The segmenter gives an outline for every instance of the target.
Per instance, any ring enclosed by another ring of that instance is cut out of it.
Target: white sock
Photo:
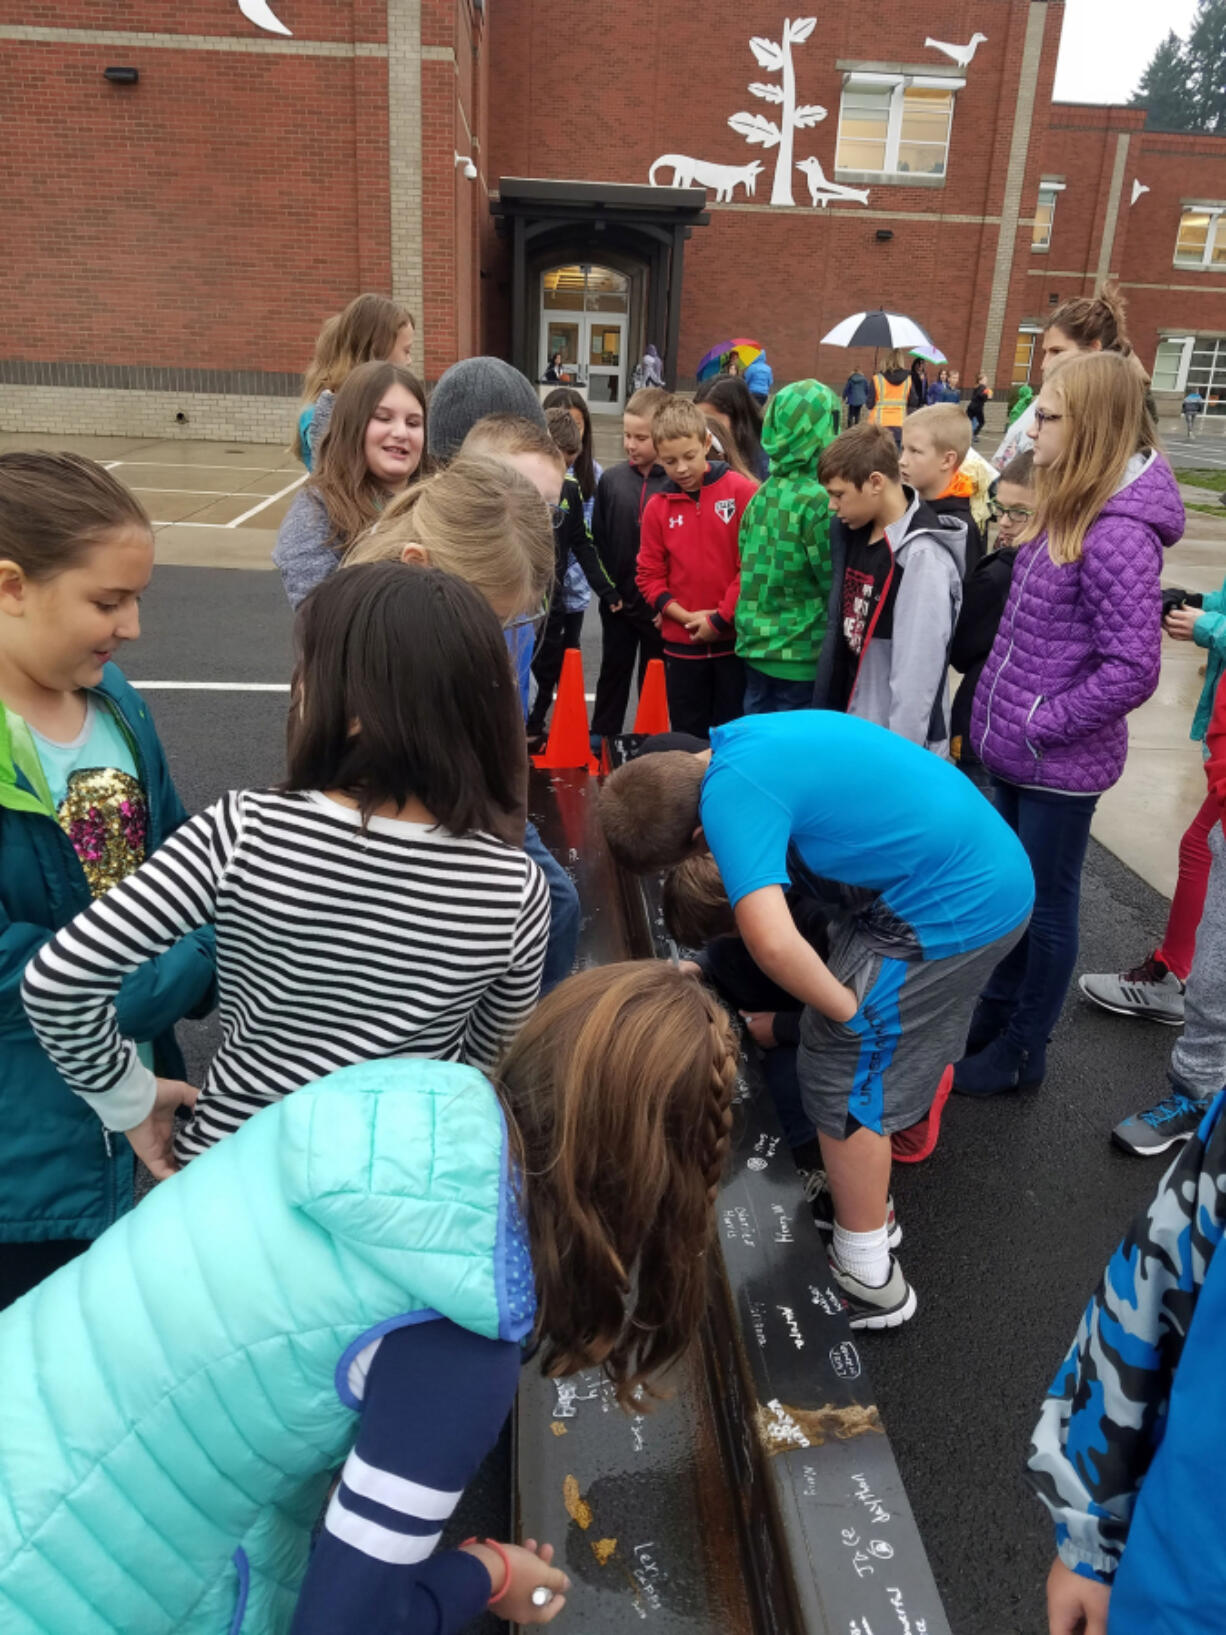
[[[847,1231],[836,1222],[833,1233],[833,1250],[840,1267],[869,1287],[883,1287],[890,1275],[890,1257],[887,1226],[884,1222],[878,1229],[860,1233]]]

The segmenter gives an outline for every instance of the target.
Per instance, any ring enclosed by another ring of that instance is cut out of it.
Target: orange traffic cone
[[[555,702],[552,722],[546,748],[543,754],[531,757],[533,764],[539,769],[568,769],[581,768],[593,773],[598,767],[591,753],[581,653],[576,647],[565,651]]]
[[[653,734],[670,731],[670,725],[667,701],[664,666],[661,659],[651,659],[648,664],[638,703],[633,730],[636,734]]]

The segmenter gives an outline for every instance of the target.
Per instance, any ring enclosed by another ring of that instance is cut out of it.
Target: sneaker
[[[1149,1109],[1125,1119],[1112,1130],[1111,1139],[1117,1146],[1140,1157],[1158,1156],[1195,1133],[1212,1101],[1213,1097],[1195,1098],[1175,1089],[1170,1095]]]
[[[814,1220],[819,1231],[828,1235],[833,1233],[835,1221],[833,1199],[829,1189],[826,1171],[819,1169],[808,1171],[805,1183],[805,1198],[810,1205]],[[896,1219],[892,1193],[887,1200],[887,1217],[886,1221],[889,1248],[896,1249],[902,1242],[902,1230]]]
[[[914,1289],[907,1283],[896,1257],[890,1256],[890,1277],[882,1287],[873,1287],[863,1283],[841,1267],[832,1257],[829,1262],[831,1274],[840,1291],[850,1327],[854,1330],[864,1329],[879,1330],[897,1327],[911,1318],[917,1309],[917,1299]]]
[[[1185,985],[1155,953],[1137,967],[1118,974],[1084,974],[1079,979],[1079,989],[1088,1000],[1113,1013],[1136,1016],[1173,1026],[1183,1024]]]

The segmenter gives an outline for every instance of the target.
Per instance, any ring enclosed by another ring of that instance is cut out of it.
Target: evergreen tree
[[[1133,104],[1147,108],[1146,128],[1173,132],[1191,129],[1192,113],[1188,86],[1189,72],[1185,59],[1183,42],[1173,30],[1159,46],[1149,64],[1132,99]]]
[[[1189,90],[1193,113],[1192,129],[1226,136],[1226,0],[1201,0],[1190,32],[1184,56],[1189,73]]]
[[[1152,57],[1131,103],[1147,108],[1147,129],[1226,134],[1226,0],[1201,0],[1186,43],[1171,31]]]

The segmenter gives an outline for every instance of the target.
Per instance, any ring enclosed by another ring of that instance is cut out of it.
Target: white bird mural
[[[939,51],[951,59],[958,67],[965,69],[969,67],[980,44],[987,43],[988,36],[977,31],[966,45],[958,45],[940,41],[929,37],[924,40],[925,47]]]
[[[868,190],[855,189],[832,181],[825,177],[820,161],[814,156],[797,163],[796,168],[806,175],[812,206],[825,208],[832,199],[852,201],[867,205],[869,201]]]
[[[271,9],[268,0],[238,0],[239,12],[256,26],[266,31],[288,36],[292,35],[292,31],[278,19]]]
[[[1130,205],[1134,205],[1142,195],[1149,192],[1151,188],[1134,178],[1131,195]]]

